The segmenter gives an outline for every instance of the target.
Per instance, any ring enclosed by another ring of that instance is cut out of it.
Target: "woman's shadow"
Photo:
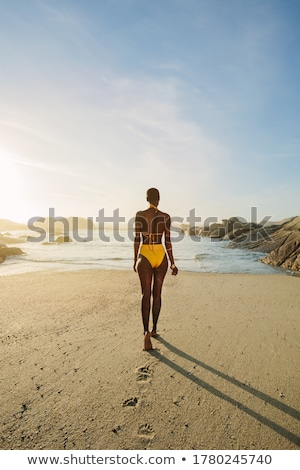
[[[249,415],[261,423],[268,427],[299,447],[300,447],[300,437],[260,414],[209,384],[169,359],[162,355],[159,351],[154,349],[151,354],[164,364],[212,394],[226,401]],[[264,393],[210,366],[182,351],[168,342],[159,335],[156,339],[169,350],[178,356],[195,364],[225,380],[256,397],[295,419],[300,422],[300,413],[299,411]]]

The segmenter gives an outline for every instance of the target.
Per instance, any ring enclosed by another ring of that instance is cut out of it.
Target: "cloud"
[[[24,132],[29,134],[33,136],[46,141],[50,141],[50,138],[44,133],[37,129],[29,127],[23,124],[17,122],[13,122],[1,120],[0,125],[12,128],[18,131]]]
[[[63,85],[55,91],[57,100],[52,100],[51,89],[41,105],[36,103],[30,114],[30,126],[17,119],[18,115],[16,110],[11,117],[10,128],[16,132],[10,136],[10,147],[16,146],[14,161],[32,168],[67,177],[69,186],[73,183],[72,194],[75,194],[75,185],[78,192],[85,193],[87,204],[100,199],[114,208],[122,202],[129,205],[130,195],[127,188],[135,188],[134,191],[143,191],[154,182],[162,189],[170,181],[173,187],[189,187],[188,198],[195,199],[200,184],[203,190],[209,189],[218,182],[219,175],[218,168],[227,156],[227,151],[221,143],[209,136],[198,123],[189,120],[183,115],[180,102],[180,95],[183,84],[171,78],[163,80],[146,77],[136,78],[109,73],[99,82],[95,76],[90,82],[88,90],[82,88],[65,90]],[[56,183],[56,194],[63,192],[63,181],[61,177]],[[22,116],[26,115],[26,107],[23,107]]]
[[[59,8],[49,4],[49,3],[42,0],[34,0],[35,5],[47,18],[56,23],[65,27],[71,27],[81,31],[83,18],[74,12],[74,3],[72,6],[73,8],[63,9],[62,6]]]
[[[8,155],[1,152],[3,157],[8,161],[24,166],[46,171],[46,172],[57,173],[61,175],[66,175],[64,176],[79,178],[80,176],[79,174],[74,172],[64,165],[54,165],[50,163],[47,163],[33,159],[31,159],[21,156],[12,155],[12,154]]]

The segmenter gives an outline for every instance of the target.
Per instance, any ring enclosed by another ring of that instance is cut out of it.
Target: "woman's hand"
[[[171,268],[172,274],[173,275],[175,275],[175,277],[178,273],[178,269],[174,264],[169,268]]]

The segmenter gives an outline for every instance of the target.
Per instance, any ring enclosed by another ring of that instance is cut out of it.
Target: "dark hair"
[[[153,204],[156,203],[156,205],[159,201],[160,197],[158,189],[154,188],[150,188],[149,190],[148,188],[146,195],[147,193],[147,200],[148,202]]]

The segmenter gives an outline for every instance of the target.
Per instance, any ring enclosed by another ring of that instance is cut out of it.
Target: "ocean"
[[[132,234],[128,234],[126,230],[116,233],[111,230],[105,230],[106,241],[101,240],[97,231],[89,232],[89,241],[84,242],[74,240],[68,243],[46,245],[41,242],[28,242],[17,245],[26,253],[22,255],[9,257],[0,266],[0,275],[11,275],[42,270],[63,271],[89,269],[118,269],[131,270],[133,266],[133,245]],[[229,248],[229,242],[212,239],[205,237],[193,237],[176,233],[172,240],[174,258],[179,271],[222,273],[278,274],[283,273],[291,274],[290,271],[263,264],[259,261],[265,254],[236,248]],[[32,232],[25,232],[15,231],[10,234],[15,237],[21,237],[27,235],[33,236]],[[78,237],[87,238],[87,231],[79,231]]]

